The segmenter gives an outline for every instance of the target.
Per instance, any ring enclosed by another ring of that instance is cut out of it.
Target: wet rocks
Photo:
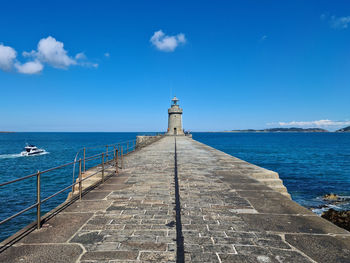
[[[323,200],[328,201],[338,201],[340,199],[338,195],[333,193],[329,193],[331,194],[327,194],[323,196]]]
[[[324,218],[338,226],[347,230],[350,231],[350,210],[346,211],[338,211],[333,209],[329,209],[329,210],[325,212],[320,216],[323,218]]]

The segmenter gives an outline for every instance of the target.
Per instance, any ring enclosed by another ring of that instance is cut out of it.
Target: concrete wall
[[[163,137],[165,135],[157,135],[155,136],[137,136],[136,139],[136,149],[144,147],[156,141],[157,141]]]
[[[262,183],[263,183],[274,190],[286,196],[291,199],[291,197],[283,183],[283,181],[279,178],[279,174],[276,172],[257,166],[254,165],[249,163],[252,166],[256,168],[257,169],[252,169],[251,173],[249,173],[249,177],[250,176]]]

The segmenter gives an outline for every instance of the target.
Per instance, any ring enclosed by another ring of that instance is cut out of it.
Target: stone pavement
[[[192,262],[350,262],[350,233],[317,216],[289,199],[287,195],[279,193],[258,180],[271,172],[250,164],[183,136],[176,137],[177,145],[177,169],[180,200],[175,199],[175,137],[168,136],[127,156],[124,160],[125,167],[118,176],[113,177],[84,196],[82,201],[77,201],[47,222],[41,230],[36,230],[0,254],[0,262],[146,262],[181,262],[182,255],[179,250],[184,249],[184,261]],[[180,201],[181,211],[181,228],[176,220],[176,201]],[[176,238],[180,233],[184,240]]]

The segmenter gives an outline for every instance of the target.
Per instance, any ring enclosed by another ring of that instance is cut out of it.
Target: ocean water
[[[319,213],[331,205],[338,209],[350,209],[350,203],[347,199],[350,195],[350,133],[193,133],[193,138],[199,141],[239,158],[262,167],[278,172],[293,199],[300,204],[309,208],[316,208],[314,211]],[[0,134],[0,183],[34,173],[38,170],[43,170],[73,161],[77,152],[83,147],[101,146],[87,151],[87,156],[105,150],[104,145],[135,139],[138,134],[153,134],[151,133],[11,133],[7,134]],[[24,181],[15,183],[9,186],[0,187],[0,221],[36,202],[36,177]],[[72,175],[72,166],[63,169],[42,175],[42,199],[71,184],[73,180]],[[37,210],[33,209],[7,223],[0,226],[0,241],[4,239],[35,220]],[[46,154],[36,156],[22,157],[20,153],[27,142],[47,150]],[[62,203],[67,197],[69,190],[42,205],[42,214]],[[322,200],[322,196],[327,193],[336,193],[346,198],[344,202],[337,204],[328,204]],[[326,204],[326,208],[318,208]]]

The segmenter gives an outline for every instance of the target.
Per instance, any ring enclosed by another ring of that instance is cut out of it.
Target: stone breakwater
[[[85,195],[81,201],[77,201],[45,223],[42,229],[34,231],[0,254],[0,262],[114,262],[284,262],[350,262],[350,233],[319,217],[291,200],[277,174],[250,164],[195,141],[185,136],[177,136],[175,152],[175,137],[167,136],[130,154],[124,160],[124,168],[118,176],[114,176]]]
[[[141,148],[151,144],[160,139],[165,135],[156,135],[154,136],[137,136],[136,139],[136,148]]]

